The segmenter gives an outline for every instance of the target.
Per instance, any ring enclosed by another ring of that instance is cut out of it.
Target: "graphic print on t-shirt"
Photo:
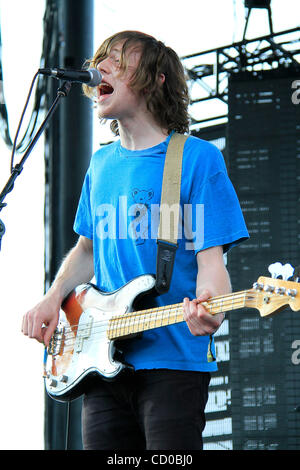
[[[133,203],[130,208],[130,213],[129,215],[134,217],[129,226],[129,234],[131,238],[135,240],[136,245],[144,244],[149,235],[148,233],[150,216],[151,216],[151,201],[154,195],[154,191],[151,189],[146,190],[137,188],[134,188],[131,193]]]

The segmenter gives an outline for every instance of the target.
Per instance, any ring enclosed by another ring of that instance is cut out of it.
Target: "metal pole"
[[[68,98],[61,105],[46,135],[45,156],[46,164],[45,241],[45,254],[46,290],[53,280],[64,256],[75,244],[77,237],[73,230],[73,222],[84,177],[92,152],[92,109],[91,102],[83,96],[80,84],[74,84]],[[86,59],[90,58],[93,53],[93,24],[94,0],[49,0],[49,5],[56,7],[59,20],[57,46],[48,66],[72,69],[80,69]],[[76,400],[68,405],[56,402],[46,396],[45,405],[45,449],[65,449],[67,444],[68,449],[81,449],[81,400]],[[50,86],[49,101],[59,84],[56,79]]]

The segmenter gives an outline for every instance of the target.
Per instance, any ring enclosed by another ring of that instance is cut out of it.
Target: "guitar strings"
[[[107,323],[108,320],[114,323],[119,321],[121,322],[125,320],[126,324],[129,319],[135,319],[140,320],[145,314],[145,319],[148,319],[150,316],[164,314],[172,311],[179,308],[182,309],[182,302],[177,304],[164,306],[151,309],[144,310],[136,312],[134,311],[119,315],[114,316],[108,319],[101,320],[94,323],[100,325],[102,322]],[[209,303],[204,303],[205,306],[212,314],[219,313],[224,309],[228,309],[228,307],[235,306],[241,299],[244,300],[245,295],[251,291],[243,291],[242,293],[238,293],[234,296],[230,295],[230,299],[224,301],[223,297],[214,297],[213,301],[209,301]],[[85,325],[83,322],[81,326],[79,323],[65,327],[65,332],[75,332],[79,325],[83,328],[86,324],[87,329],[91,328],[90,327],[90,323],[88,321]],[[219,307],[219,312],[211,312],[215,306]],[[223,299],[221,303],[218,298]]]
[[[68,348],[66,342],[64,344],[64,352],[70,351],[73,350],[73,345],[76,341],[76,338],[73,336],[71,340],[69,340]],[[127,332],[123,331],[125,332],[121,335],[119,335],[119,337],[122,336],[131,335],[129,334],[133,334],[136,332]],[[110,319],[105,321],[106,325],[109,323]],[[89,343],[90,345],[93,341],[93,339],[90,339]],[[175,313],[175,317],[178,313],[178,308],[176,312]],[[163,326],[162,324],[160,325],[156,325],[155,327]],[[95,334],[99,335],[99,331]],[[256,300],[254,299],[246,299],[249,300]],[[179,321],[182,321],[182,318],[180,318]],[[124,326],[122,326],[123,330],[124,328]],[[142,329],[148,329],[146,328],[142,327],[144,328]],[[125,327],[126,328],[127,328],[127,324]],[[181,309],[180,309],[181,311],[183,310]],[[172,323],[174,323],[173,320]],[[104,329],[103,329],[104,331],[106,330]]]
[[[169,312],[172,314],[174,310],[182,309],[182,303],[171,305],[135,312],[135,311],[120,315],[117,315],[110,318],[109,319],[99,320],[92,325],[97,327],[103,323],[109,322],[114,323],[120,322],[120,325],[111,328],[121,327],[123,322],[127,323],[129,319],[135,323],[135,319],[138,323],[142,319],[147,320],[151,317],[155,316],[164,315]],[[228,311],[231,307],[237,308],[236,304],[245,299],[245,295],[250,293],[250,291],[246,291],[239,295],[231,296],[230,302],[229,299],[221,302],[215,300],[207,305],[205,303],[205,306],[211,313],[215,305],[211,305],[214,303],[219,308],[219,312],[212,312],[215,313],[219,313],[224,309]],[[64,328],[65,336],[69,332],[74,334],[79,326],[82,332],[86,326],[86,332],[91,328],[91,324],[88,322],[83,324],[78,323],[73,325],[67,326]],[[256,300],[256,299],[247,298],[247,301]]]
[[[166,326],[172,317],[172,324],[184,321],[182,314],[183,308],[182,303],[170,306],[166,306],[137,312],[130,312],[121,316],[117,316],[91,323],[81,323],[64,328],[62,332],[58,332],[53,335],[55,342],[55,335],[57,335],[58,339],[62,341],[65,351],[76,342],[78,329],[82,340],[85,334],[87,338],[93,335],[98,335],[107,328],[108,339],[110,334],[119,333],[114,339],[149,329]],[[257,293],[250,290],[224,296],[215,297],[204,306],[211,312],[216,305],[221,313],[222,310],[227,311],[231,309],[242,308],[241,300],[245,303],[246,299],[250,303],[257,300]],[[141,327],[136,331],[128,331],[137,326]],[[152,327],[152,324],[160,321],[162,323]],[[144,326],[148,321],[151,327]],[[178,314],[180,314],[180,318],[176,319]],[[60,334],[63,338],[59,338]],[[164,321],[167,322],[164,326]]]

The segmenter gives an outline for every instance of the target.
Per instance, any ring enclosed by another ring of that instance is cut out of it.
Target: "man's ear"
[[[159,77],[159,81],[161,85],[165,82],[165,74],[161,73]]]
[[[159,85],[163,85],[163,84],[165,81],[165,74],[161,73],[159,76],[158,80],[159,84]],[[144,95],[148,93],[148,89],[146,87],[142,92]]]

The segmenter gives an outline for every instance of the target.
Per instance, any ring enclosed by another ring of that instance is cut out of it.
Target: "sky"
[[[7,205],[0,213],[6,228],[0,252],[0,292],[1,316],[0,341],[1,380],[0,395],[0,450],[33,449],[43,449],[44,442],[43,431],[43,390],[42,370],[43,346],[23,336],[20,331],[23,314],[37,303],[43,294],[44,282],[44,228],[43,224],[44,184],[43,138],[30,156],[12,191],[6,199]],[[245,21],[244,1],[240,0],[163,0],[144,1],[140,0],[116,0],[112,2],[105,0],[95,0],[95,48],[109,35],[125,29],[137,29],[153,35],[175,50],[181,56],[227,45],[242,39]],[[43,29],[44,0],[0,0],[0,10],[5,101],[7,102],[12,139],[15,133],[33,75],[39,67]],[[299,26],[299,0],[272,0],[273,27],[275,32]],[[253,38],[269,33],[266,10],[252,10],[246,37]],[[10,151],[0,138],[0,190],[9,178]],[[107,131],[95,124],[94,147],[106,139]],[[208,110],[203,107],[202,112],[204,119]],[[16,156],[16,163],[22,156]]]

